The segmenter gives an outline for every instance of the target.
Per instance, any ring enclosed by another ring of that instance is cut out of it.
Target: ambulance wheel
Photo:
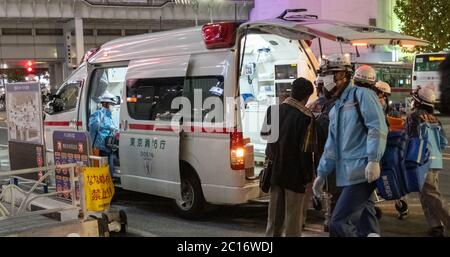
[[[191,219],[199,218],[203,212],[205,208],[205,202],[202,190],[200,181],[197,176],[193,171],[188,172],[183,172],[181,179],[181,200],[175,200],[176,209],[179,215],[184,218]]]
[[[376,216],[379,221],[382,217],[382,210],[378,207],[377,206],[375,207],[376,215]]]

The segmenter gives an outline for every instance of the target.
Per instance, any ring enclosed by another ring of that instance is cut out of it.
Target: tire
[[[181,217],[188,219],[193,219],[200,218],[204,212],[206,206],[205,201],[201,187],[201,184],[198,178],[193,171],[184,173],[181,177],[181,192],[182,200],[174,200],[174,204],[177,212]]]

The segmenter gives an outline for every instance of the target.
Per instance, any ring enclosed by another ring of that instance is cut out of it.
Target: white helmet
[[[416,89],[412,91],[412,99],[419,103],[425,105],[432,107],[434,107],[434,104],[436,100],[436,97],[434,87],[431,83],[423,87],[419,86],[418,85]]]
[[[370,85],[374,85],[376,81],[376,73],[374,69],[371,66],[367,65],[363,65],[358,68],[357,68],[353,77],[354,80],[362,83],[366,83]]]
[[[384,93],[389,96],[390,94],[391,96],[391,88],[388,83],[381,81],[377,81],[375,84],[375,88],[380,91]]]
[[[322,59],[321,58],[320,68],[319,72],[336,71],[352,71],[352,67],[350,59],[350,57],[346,55],[338,54],[334,54]]]
[[[107,91],[105,91],[103,95],[99,97],[99,102],[102,103],[110,103],[114,105],[118,104],[117,103],[117,99],[116,96],[115,96]]]

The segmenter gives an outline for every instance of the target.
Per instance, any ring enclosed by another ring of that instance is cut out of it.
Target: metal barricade
[[[0,181],[3,180],[9,183],[2,185],[0,196],[0,221],[5,221],[16,218],[33,216],[60,213],[60,221],[62,222],[62,216],[69,217],[64,224],[70,221],[79,222],[75,224],[92,224],[92,219],[96,220],[98,229],[100,235],[107,236],[112,232],[126,233],[127,220],[125,212],[121,210],[117,212],[111,211],[109,207],[103,212],[92,212],[87,210],[86,205],[86,193],[84,189],[84,179],[83,168],[86,166],[81,162],[74,163],[26,169],[4,172],[0,173]],[[48,185],[47,180],[49,176],[54,175],[57,169],[64,169],[68,170],[70,182],[70,190],[58,191],[57,188]],[[102,167],[108,165],[108,157],[89,156],[90,160],[95,160]],[[37,174],[42,174],[38,180],[34,180],[21,177],[26,174]],[[70,200],[56,199],[57,194],[70,194]],[[77,197],[77,193],[76,182],[79,186],[79,197]],[[39,203],[35,201],[41,198],[47,198]],[[47,203],[46,207],[42,207],[42,202]],[[33,210],[32,206],[37,207],[38,210]],[[18,219],[13,221],[17,223]],[[76,170],[79,171],[77,176]]]
[[[54,213],[60,211],[78,209],[80,212],[82,218],[86,212],[83,198],[84,195],[83,186],[82,173],[83,163],[73,163],[71,164],[67,164],[37,168],[26,169],[4,172],[0,173],[0,177],[9,177],[11,183],[3,186],[0,196],[0,200],[5,200],[5,196],[9,193],[10,210],[0,201],[0,220],[8,218],[23,216],[40,215]],[[31,207],[32,202],[39,198],[51,197],[61,193],[69,193],[71,197],[71,207],[63,207],[53,208],[35,211],[31,211]],[[68,190],[57,192],[48,192],[48,189],[43,181],[49,176],[54,173],[56,169],[68,169],[69,172],[71,188]],[[21,178],[20,175],[31,174],[34,173],[45,173],[37,181]],[[78,182],[80,187],[80,199],[77,201],[75,183]],[[26,192],[21,186],[21,181],[25,184],[32,184],[31,188]],[[44,194],[36,194],[36,189],[40,186],[44,188]],[[23,198],[18,204],[15,197],[17,193],[21,194]],[[76,168],[80,171],[79,176],[75,176],[75,172]],[[15,207],[17,203],[20,207]]]

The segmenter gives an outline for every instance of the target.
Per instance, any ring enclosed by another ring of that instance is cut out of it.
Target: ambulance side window
[[[184,77],[179,77],[175,78],[163,78],[141,79],[127,81],[127,107],[130,117],[137,120],[161,120],[170,121],[173,115],[179,111],[178,109],[172,109],[171,106],[173,99],[183,94],[183,89]]]
[[[187,97],[190,100],[192,111],[191,113],[192,121],[199,122],[203,122],[206,116],[217,108],[219,108],[217,105],[223,106],[224,82],[223,76],[198,76],[196,77],[190,77],[186,78],[184,85],[183,96]],[[202,99],[201,108],[197,110],[197,107],[194,103],[194,94],[195,90],[200,90]],[[223,122],[223,108],[220,115],[216,115],[212,121],[217,122]]]
[[[77,103],[79,87],[79,83],[72,83],[66,85],[59,95],[62,100],[63,100],[64,104],[64,111],[70,110],[75,108]]]
[[[191,120],[197,117],[197,121],[203,121],[208,114],[216,109],[219,105],[223,106],[224,80],[223,76],[201,76],[197,77],[187,77],[143,79],[131,80],[127,81],[127,102],[128,112],[131,118],[138,120],[161,120],[170,121],[175,113],[180,109],[171,109],[172,99],[181,96],[185,97],[190,101],[191,107]],[[194,102],[194,91],[199,89],[202,101],[200,109]],[[215,115],[212,121],[219,122],[223,122],[223,108],[219,115]]]

